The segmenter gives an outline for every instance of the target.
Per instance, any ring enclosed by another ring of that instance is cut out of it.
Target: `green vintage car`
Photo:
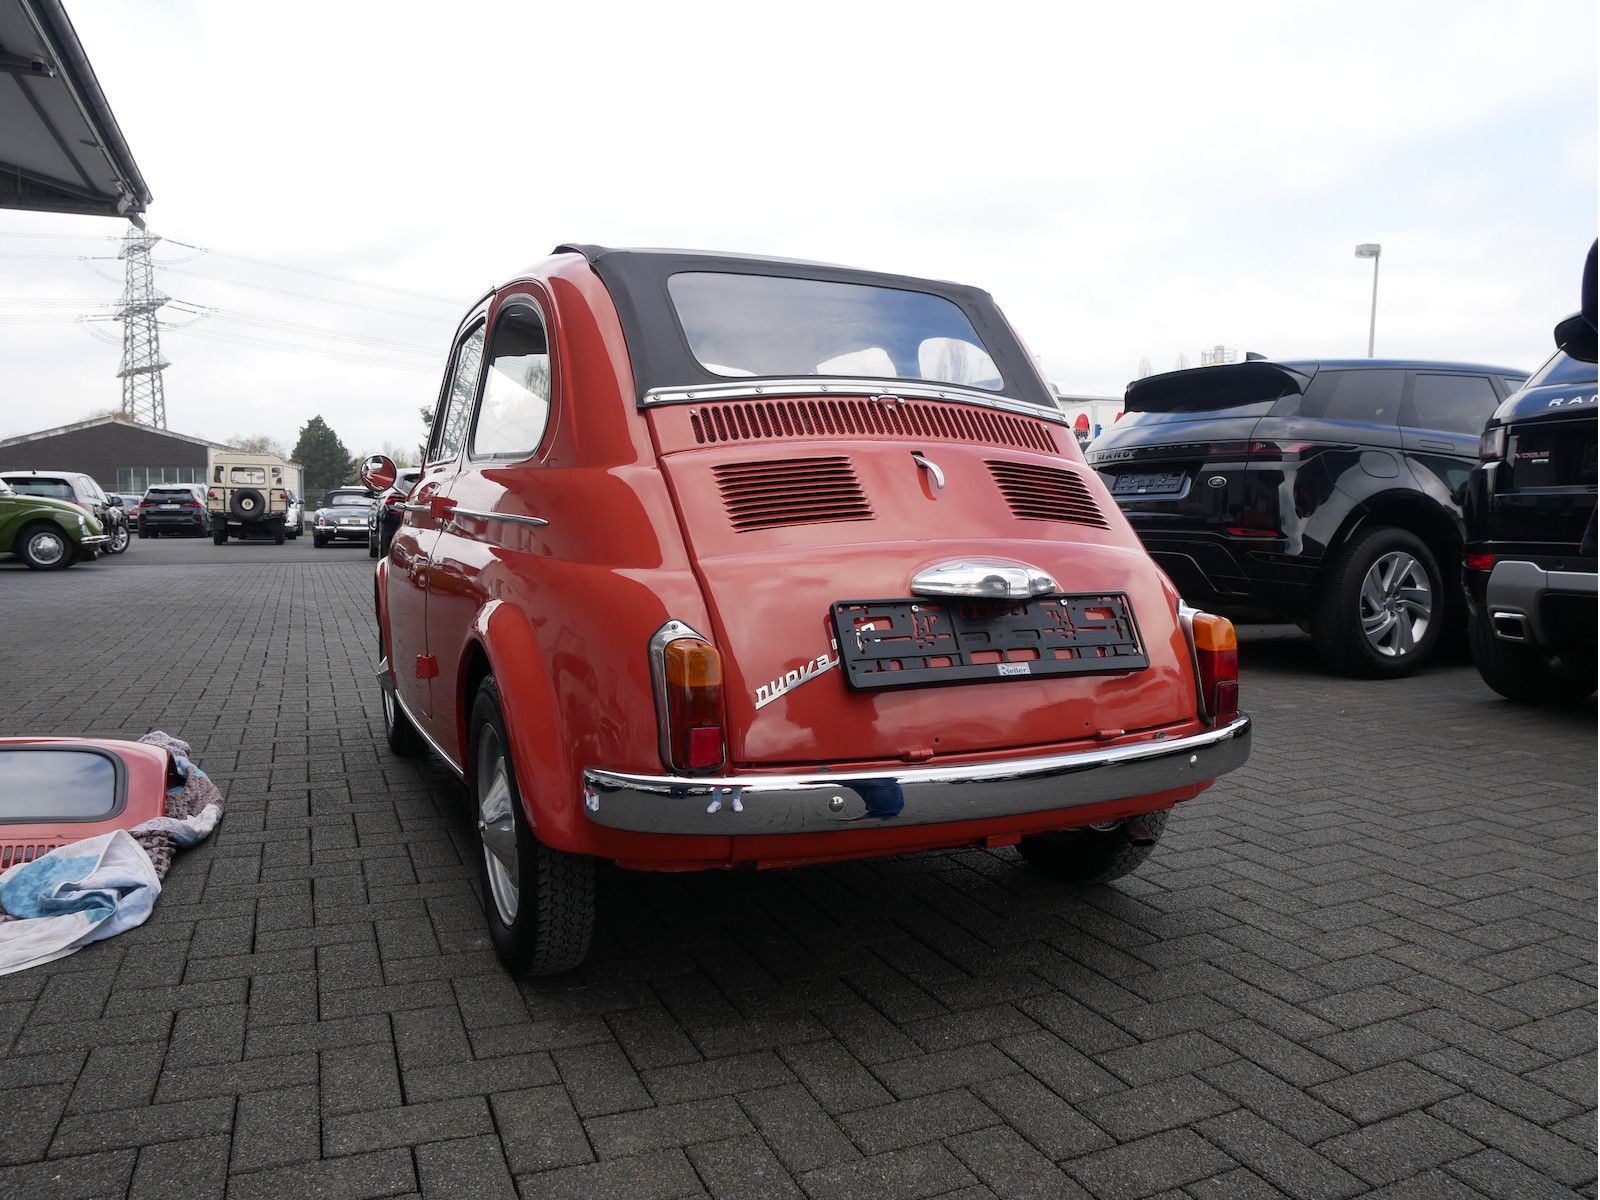
[[[48,498],[19,494],[0,478],[0,553],[16,554],[30,568],[42,570],[65,568],[80,560],[95,557],[109,540],[100,523],[94,516],[72,503]]]

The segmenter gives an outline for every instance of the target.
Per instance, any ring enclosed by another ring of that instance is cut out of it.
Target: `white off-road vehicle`
[[[289,505],[282,460],[270,455],[236,453],[214,461],[207,489],[207,507],[214,544],[223,546],[229,537],[270,536],[276,544],[282,544],[286,536]]]

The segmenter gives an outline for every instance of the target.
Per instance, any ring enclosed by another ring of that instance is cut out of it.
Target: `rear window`
[[[229,482],[238,485],[262,485],[266,483],[266,470],[262,467],[242,467],[236,466],[229,469]]]
[[[1597,378],[1597,364],[1583,362],[1572,358],[1564,352],[1558,351],[1522,386],[1535,387],[1547,384],[1555,385],[1573,383],[1595,382]]]
[[[369,497],[361,494],[345,493],[333,495],[329,498],[329,507],[352,506],[369,507],[371,502]]]
[[[62,479],[26,478],[13,478],[9,481],[14,490],[20,494],[66,500],[76,500],[75,492],[70,484]]]
[[[995,390],[1004,385],[994,360],[962,310],[950,300],[927,293],[863,284],[743,274],[685,272],[672,275],[668,283],[672,302],[693,356],[708,372],[730,378],[832,376],[921,380]]]
[[[146,500],[169,502],[179,500],[195,500],[195,494],[193,490],[188,488],[161,489],[153,488],[146,493]]]
[[[0,749],[0,823],[64,819],[87,820],[111,816],[117,809],[120,801],[116,761],[109,756],[89,750],[29,749]]]
[[[1406,372],[1396,369],[1320,370],[1306,389],[1297,407],[1301,417],[1397,426]]]

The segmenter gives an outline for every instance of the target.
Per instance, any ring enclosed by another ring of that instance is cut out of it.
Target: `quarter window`
[[[458,457],[463,443],[482,358],[485,328],[480,324],[458,345],[447,394],[441,412],[436,418],[428,459],[430,463],[451,461]]]
[[[1402,370],[1377,369],[1319,371],[1305,390],[1299,409],[1302,417],[1367,423],[1393,427],[1397,424],[1405,374]]]
[[[545,327],[540,313],[530,305],[516,304],[503,311],[496,323],[490,346],[482,397],[472,433],[470,454],[475,457],[527,457],[538,447],[549,419],[551,390],[550,355]]]
[[[1479,434],[1499,403],[1498,395],[1488,377],[1468,375],[1418,374],[1413,379],[1412,391],[1401,423],[1411,428],[1474,435]]]

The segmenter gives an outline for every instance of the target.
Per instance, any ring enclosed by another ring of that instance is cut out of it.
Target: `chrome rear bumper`
[[[590,821],[609,828],[645,833],[734,836],[791,834],[974,821],[1052,811],[1139,797],[1209,781],[1241,766],[1250,757],[1251,719],[1241,716],[1226,726],[1179,738],[1158,738],[1130,745],[994,763],[863,772],[859,774],[750,775],[707,778],[630,775],[591,768],[584,771],[585,811]]]

